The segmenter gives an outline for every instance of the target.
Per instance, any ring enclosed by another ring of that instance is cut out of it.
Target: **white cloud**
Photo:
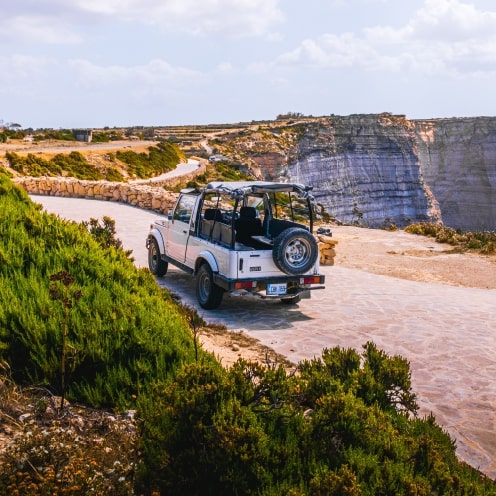
[[[43,0],[39,3],[32,0],[15,0],[3,9],[0,19],[0,40],[19,40],[26,41],[35,40],[39,43],[72,43],[82,41],[85,28],[90,28],[96,24],[113,23],[109,29],[114,29],[117,21],[140,24],[150,25],[169,33],[185,33],[202,36],[213,34],[220,37],[234,37],[238,38],[263,36],[278,39],[272,27],[284,21],[284,17],[278,6],[279,0],[73,0],[69,2],[62,0]]]
[[[161,60],[152,60],[145,64],[128,67],[119,65],[100,66],[86,60],[72,60],[64,63],[42,58],[21,56],[0,57],[0,94],[13,95],[29,95],[30,99],[44,98],[46,92],[53,93],[53,89],[57,84],[63,86],[70,87],[74,94],[89,95],[106,93],[110,95],[122,94],[124,99],[128,95],[139,95],[144,98],[150,95],[165,95],[197,87],[208,82],[208,78],[197,71],[181,67],[174,67]]]
[[[179,67],[174,67],[162,60],[156,59],[150,61],[143,65],[131,66],[114,65],[108,66],[100,66],[86,60],[74,60],[69,62],[69,68],[75,72],[79,85],[88,88],[94,88],[104,86],[117,87],[121,88],[131,86],[138,87],[142,87],[144,91],[152,87],[179,87],[192,84],[199,84],[204,78],[201,73],[190,69]]]
[[[377,56],[373,48],[363,40],[358,38],[353,33],[346,33],[339,36],[331,34],[322,35],[318,40],[304,40],[298,48],[279,57],[278,63],[285,65],[302,64],[320,68],[343,68],[355,66],[368,66]]]
[[[426,0],[423,8],[419,10],[417,14],[407,27],[410,37],[425,40],[437,40],[441,42],[464,42],[470,39],[483,39],[487,37],[494,37],[496,30],[496,12],[478,11],[472,4],[464,3],[458,0]]]
[[[66,20],[70,18],[81,21],[81,14],[88,19],[97,19],[100,23],[106,18],[110,19],[154,25],[173,32],[185,32],[200,35],[205,35],[213,33],[239,37],[252,36],[270,35],[272,26],[283,21],[283,15],[278,6],[278,0],[73,0],[68,6],[66,1],[62,7],[61,0],[45,0],[44,3],[55,16],[58,8],[64,11]],[[27,16],[30,9],[22,8]],[[24,5],[25,0],[21,0],[20,7]]]
[[[217,65],[217,71],[221,74],[230,74],[236,72],[236,70],[232,64],[228,62],[223,62]]]
[[[72,31],[69,26],[57,21],[53,18],[44,16],[34,16],[26,14],[7,18],[4,15],[0,20],[0,40],[8,40],[14,43],[19,43],[28,40],[32,40],[41,43],[51,44],[68,43],[77,43],[81,41],[80,35]]]
[[[37,85],[44,76],[46,74],[55,69],[58,65],[53,60],[37,57],[21,55],[15,55],[11,56],[0,56],[0,90],[15,93],[19,88],[20,92],[25,90],[26,85],[30,84],[33,86]]]
[[[326,34],[312,40],[306,39],[295,49],[282,55],[276,60],[275,65],[286,67],[290,65],[300,65],[322,69],[353,68],[378,71],[401,72],[419,71],[426,74],[439,73],[450,73],[456,75],[481,72],[496,72],[496,12],[477,10],[473,5],[457,0],[425,0],[424,5],[407,24],[399,28],[388,26],[377,26],[364,29],[362,33]]]

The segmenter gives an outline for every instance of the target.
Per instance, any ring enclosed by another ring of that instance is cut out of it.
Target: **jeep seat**
[[[256,209],[252,207],[247,207],[245,206],[240,208],[239,218],[235,220],[236,240],[246,245],[252,245],[254,240],[251,239],[252,236],[258,236],[262,235],[262,224],[260,219],[256,217]]]
[[[204,215],[204,219],[207,220],[214,220],[218,222],[222,222],[223,220],[222,212],[218,209],[214,208],[209,208],[205,210]]]

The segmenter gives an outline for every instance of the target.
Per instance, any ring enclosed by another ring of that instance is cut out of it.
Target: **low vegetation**
[[[7,152],[5,156],[11,169],[24,176],[38,177],[45,176],[54,177],[59,176],[72,177],[83,180],[93,180],[124,181],[125,177],[134,178],[147,178],[154,177],[173,169],[186,158],[176,145],[166,142],[162,142],[155,146],[150,146],[147,153],[143,152],[137,153],[131,150],[118,151],[114,154],[109,152],[106,156],[107,165],[103,167],[92,164],[80,151],[73,151],[67,154],[60,153],[51,158],[45,158],[40,154],[29,153],[25,156],[12,152]],[[125,175],[119,169],[125,171]]]
[[[91,165],[81,153],[76,151],[73,151],[68,154],[58,154],[50,159],[46,159],[41,156],[35,154],[29,153],[25,156],[21,156],[14,152],[6,152],[6,158],[9,163],[10,167],[21,175],[34,177],[49,176],[68,176],[80,179],[100,180],[105,178],[95,166]]]
[[[406,227],[405,231],[411,233],[431,237],[440,243],[446,243],[452,245],[456,251],[467,251],[471,250],[479,252],[483,254],[492,254],[496,253],[496,231],[468,232],[464,232],[458,229],[454,229],[437,223],[415,223]]]
[[[168,142],[160,142],[157,146],[149,147],[147,153],[139,153],[129,150],[116,152],[116,158],[127,165],[127,170],[130,176],[144,179],[157,176],[167,172],[175,168],[177,164],[185,161],[185,157],[177,146]]]
[[[193,345],[185,319],[170,302],[170,297],[159,289],[149,271],[136,269],[126,253],[112,245],[97,226],[92,226],[98,235],[96,240],[84,225],[62,222],[55,216],[40,212],[25,194],[0,175],[0,301],[0,351],[4,360],[9,363],[15,381],[46,385],[61,394],[61,358],[64,354],[64,329],[67,335],[65,350],[67,392],[69,399],[77,399],[95,407],[108,406],[123,408],[133,407],[136,396],[150,387],[152,382],[170,379],[181,362],[193,360]]]
[[[89,494],[132,495],[135,465],[139,455],[138,431],[130,414],[119,415],[76,405],[66,405],[63,410],[58,410],[57,399],[46,389],[39,387],[20,387],[9,378],[9,372],[0,365],[0,431],[9,434],[9,445],[3,450],[0,434],[0,490],[1,494],[24,495],[84,495]]]
[[[190,310],[177,305],[171,295],[161,290],[147,270],[135,268],[129,256],[114,239],[111,219],[81,224],[62,222],[58,217],[44,213],[0,171],[0,433],[9,433],[10,445],[0,447],[0,494],[41,494],[192,495],[369,495],[388,494],[429,495],[433,494],[480,495],[496,493],[495,483],[456,459],[454,443],[431,417],[419,419],[407,360],[388,355],[369,342],[361,351],[337,348],[323,350],[321,358],[302,362],[293,371],[276,364],[259,364],[240,360],[228,370],[197,346],[197,333],[203,321]]]

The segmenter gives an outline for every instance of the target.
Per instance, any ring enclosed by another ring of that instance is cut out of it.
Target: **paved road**
[[[207,321],[225,323],[229,329],[244,331],[295,362],[320,355],[323,348],[337,346],[358,348],[370,340],[390,354],[399,354],[408,359],[411,365],[413,383],[423,415],[433,411],[437,421],[456,439],[459,457],[496,479],[496,290],[484,290],[408,281],[335,266],[322,268],[327,277],[326,290],[315,292],[311,300],[303,300],[297,307],[288,307],[277,302],[264,302],[228,297],[220,308],[214,311],[199,310]],[[136,265],[146,267],[147,259],[144,243],[150,222],[160,215],[129,206],[103,201],[33,196],[33,200],[44,205],[45,209],[64,218],[79,221],[108,215],[116,221],[116,231],[125,248],[133,250]],[[158,279],[158,283],[181,296],[187,304],[196,307],[193,279],[172,267],[167,276]]]

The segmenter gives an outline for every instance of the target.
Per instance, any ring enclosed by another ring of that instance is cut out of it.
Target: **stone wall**
[[[55,196],[79,198],[89,198],[119,202],[162,213],[166,213],[174,204],[178,195],[159,187],[102,181],[96,181],[80,180],[72,178],[46,177],[34,178],[29,177],[25,178],[14,178],[13,182],[24,188],[29,194]]]
[[[178,195],[170,191],[165,190],[164,187],[172,188],[181,183],[187,182],[205,171],[205,165],[203,162],[193,173],[173,178],[154,178],[146,180],[139,180],[128,183],[121,183],[105,181],[95,181],[83,180],[67,177],[19,177],[11,180],[16,184],[22,187],[30,194],[80,198],[90,198],[124,203],[165,214],[173,207]]]

